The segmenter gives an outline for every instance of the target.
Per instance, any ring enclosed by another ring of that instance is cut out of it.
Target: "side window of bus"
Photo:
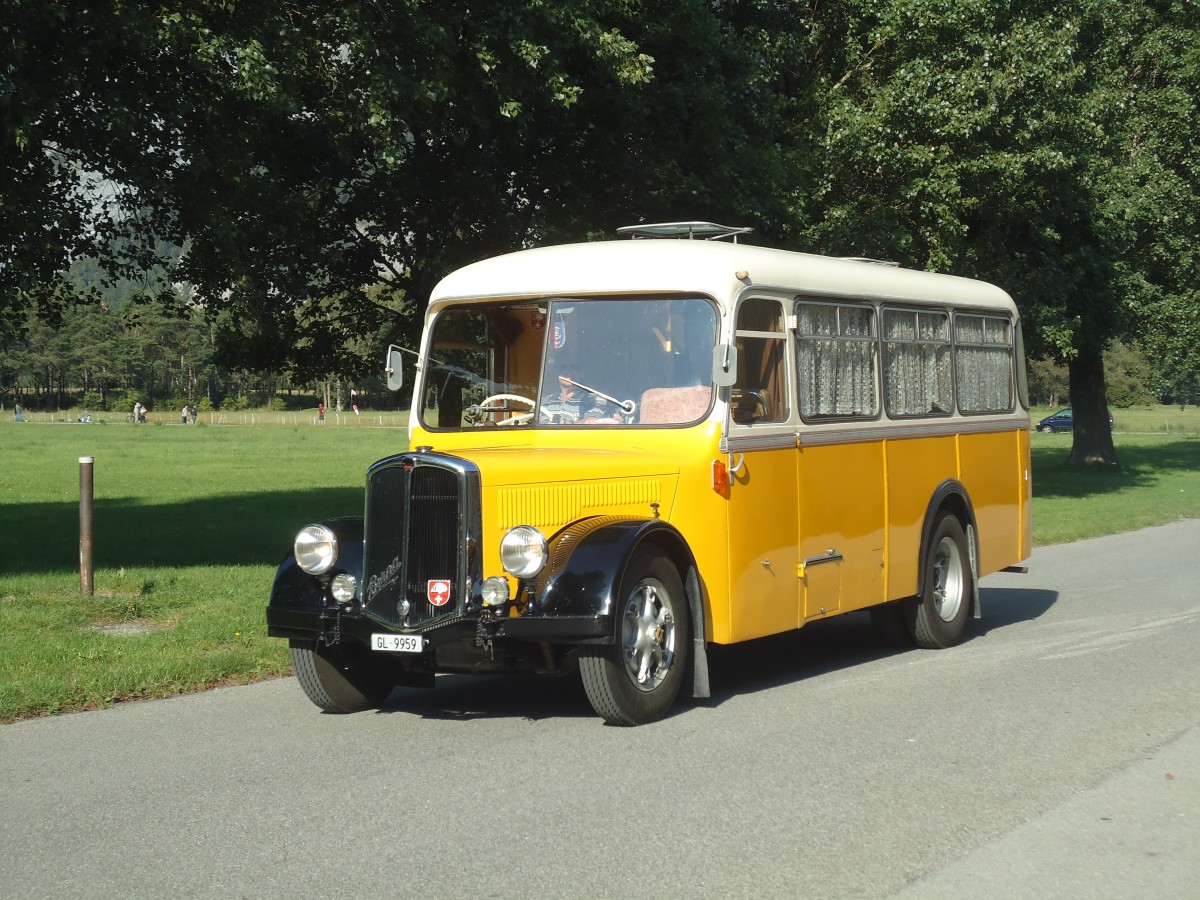
[[[1013,388],[1013,371],[1014,349],[1013,327],[1007,317],[980,315],[956,314],[955,319],[955,352],[959,410],[964,413],[1009,412],[1014,409]]]
[[[731,395],[731,416],[735,424],[787,422],[789,416],[786,367],[786,321],[784,307],[779,301],[765,298],[750,298],[742,303],[737,314],[736,340],[738,351],[738,377]]]
[[[796,305],[796,350],[800,413],[805,420],[837,418],[872,418],[879,414],[879,399],[876,375],[876,338],[875,311],[873,307],[799,300]]]
[[[953,410],[953,391],[948,313],[940,310],[910,310],[884,309],[883,315],[884,361],[883,372],[885,400],[888,413],[891,417],[934,416],[950,415]]]

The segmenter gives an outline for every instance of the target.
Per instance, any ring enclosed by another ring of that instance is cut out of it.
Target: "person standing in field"
[[[15,422],[20,423],[24,421],[23,414],[23,407],[18,403],[14,403],[14,416]]]
[[[189,411],[189,407],[185,404],[181,410],[181,424],[188,424]]]
[[[325,418],[325,409],[323,403],[318,403],[318,423],[323,425]]]

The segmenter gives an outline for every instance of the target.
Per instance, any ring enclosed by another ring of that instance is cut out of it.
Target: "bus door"
[[[802,617],[806,620],[870,605],[884,600],[884,520],[885,514],[883,440],[845,440],[843,435],[801,433],[798,461],[800,532],[799,555],[804,589]]]
[[[799,518],[799,562],[803,594],[800,622],[882,601],[884,593],[885,518],[883,433],[870,425],[880,412],[876,367],[875,310],[870,305],[801,299],[796,304],[796,358],[799,413],[806,424],[801,426],[796,457]]]
[[[798,535],[795,426],[788,388],[787,307],[778,299],[747,298],[737,310],[738,379],[731,390],[727,431],[730,463],[729,550],[731,639],[737,641],[796,628],[799,594],[797,574]]]

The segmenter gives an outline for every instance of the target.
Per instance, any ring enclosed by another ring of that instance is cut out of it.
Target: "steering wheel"
[[[540,406],[532,399],[520,395],[503,393],[488,396],[468,410],[468,415],[480,417],[474,423],[477,427],[486,424],[484,417],[488,412],[498,412],[506,409],[506,403],[514,401],[529,406],[531,412],[515,414],[494,424],[501,425],[519,425],[528,424],[533,418],[535,411],[539,411],[542,415],[549,415],[545,408]]]

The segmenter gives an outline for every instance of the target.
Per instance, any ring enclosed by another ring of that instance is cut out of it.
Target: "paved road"
[[[1027,576],[999,575],[985,580],[983,617],[963,646],[943,652],[892,652],[875,646],[865,616],[853,615],[780,637],[713,653],[714,700],[640,730],[606,727],[592,716],[577,681],[447,677],[434,692],[396,691],[384,713],[339,717],[318,714],[291,679],[0,727],[0,896],[35,897],[975,897],[1196,898],[1200,886],[1200,520],[1040,550]]]

